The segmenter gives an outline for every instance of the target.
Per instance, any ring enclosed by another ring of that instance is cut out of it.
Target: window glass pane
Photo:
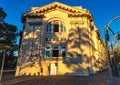
[[[62,52],[61,50],[62,54],[61,52],[62,57],[66,57],[66,46],[62,46],[61,48]]]
[[[51,38],[45,38],[45,41],[51,41]]]
[[[59,25],[58,24],[54,24],[54,26],[53,24],[54,32],[59,32]]]
[[[62,46],[62,49],[66,49],[66,46]]]
[[[61,27],[60,25],[61,29],[61,32],[66,32],[66,30],[65,26],[61,23]]]
[[[45,41],[48,41],[48,38],[45,38]]]
[[[66,32],[66,29],[64,25],[64,32]]]
[[[51,32],[52,31],[51,24],[49,24],[49,32]]]
[[[62,51],[62,57],[66,57],[66,51],[64,51],[66,50]]]
[[[50,22],[47,26],[46,32],[51,33],[52,29],[51,27],[51,23]]]
[[[47,33],[48,31],[48,25],[46,31]]]
[[[50,57],[50,51],[46,51],[45,55],[46,53],[46,57]]]
[[[35,24],[32,22],[28,22],[30,26],[33,26]]]
[[[58,46],[54,46],[53,49],[56,50],[54,49],[58,50]]]
[[[61,22],[61,32],[64,32],[63,24]]]
[[[45,55],[46,57],[50,57],[51,55],[51,50],[49,46],[45,47]]]

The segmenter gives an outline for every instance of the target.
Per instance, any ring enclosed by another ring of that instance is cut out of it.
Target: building
[[[40,7],[33,7],[33,8],[22,15],[23,29],[21,33],[20,45],[18,61],[16,71],[16,76],[29,75],[34,75],[38,76],[43,75],[41,76],[56,75],[70,75],[85,76],[89,76],[90,74],[94,74],[101,70],[105,64],[102,63],[105,62],[106,58],[105,52],[105,46],[100,36],[99,30],[95,27],[94,22],[94,20],[90,12],[86,9],[84,9],[80,6],[69,6],[58,2],[54,2],[47,5]]]

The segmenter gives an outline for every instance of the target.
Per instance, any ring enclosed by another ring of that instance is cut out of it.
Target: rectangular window
[[[66,46],[62,46],[61,49],[61,55],[62,57],[66,57]]]
[[[54,46],[53,49],[53,57],[59,57],[59,50],[58,46]]]
[[[50,57],[50,51],[46,51],[46,57]]]
[[[45,47],[45,56],[47,57],[51,57],[51,51],[50,47]]]
[[[59,57],[59,50],[53,50],[53,57]]]
[[[62,52],[62,57],[66,57],[66,51],[64,49]]]

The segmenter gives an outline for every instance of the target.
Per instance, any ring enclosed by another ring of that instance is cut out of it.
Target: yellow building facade
[[[86,9],[84,9],[80,6],[69,6],[58,2],[54,2],[47,5],[40,7],[33,7],[33,8],[22,15],[23,29],[21,33],[21,38],[20,42],[19,55],[16,70],[16,76],[20,76],[24,75],[28,76],[29,75],[43,76],[54,75],[70,75],[85,76],[89,76],[90,74],[94,74],[101,70],[102,70],[105,65],[104,62],[106,62],[106,56],[105,45],[100,36],[99,31],[96,27],[95,27],[93,18],[90,12]]]

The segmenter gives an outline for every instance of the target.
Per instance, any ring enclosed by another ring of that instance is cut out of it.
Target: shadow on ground
[[[31,76],[24,77],[26,76],[18,77],[14,77],[13,74],[15,74],[11,72],[11,77],[9,72],[9,76],[8,73],[5,75],[5,72],[2,80],[2,85],[109,85],[109,75],[107,70],[104,71],[97,73],[99,74],[92,75],[88,77],[71,76],[47,76],[35,77],[36,76],[29,77]],[[113,85],[119,85],[120,83],[120,77],[117,77],[113,78]]]

